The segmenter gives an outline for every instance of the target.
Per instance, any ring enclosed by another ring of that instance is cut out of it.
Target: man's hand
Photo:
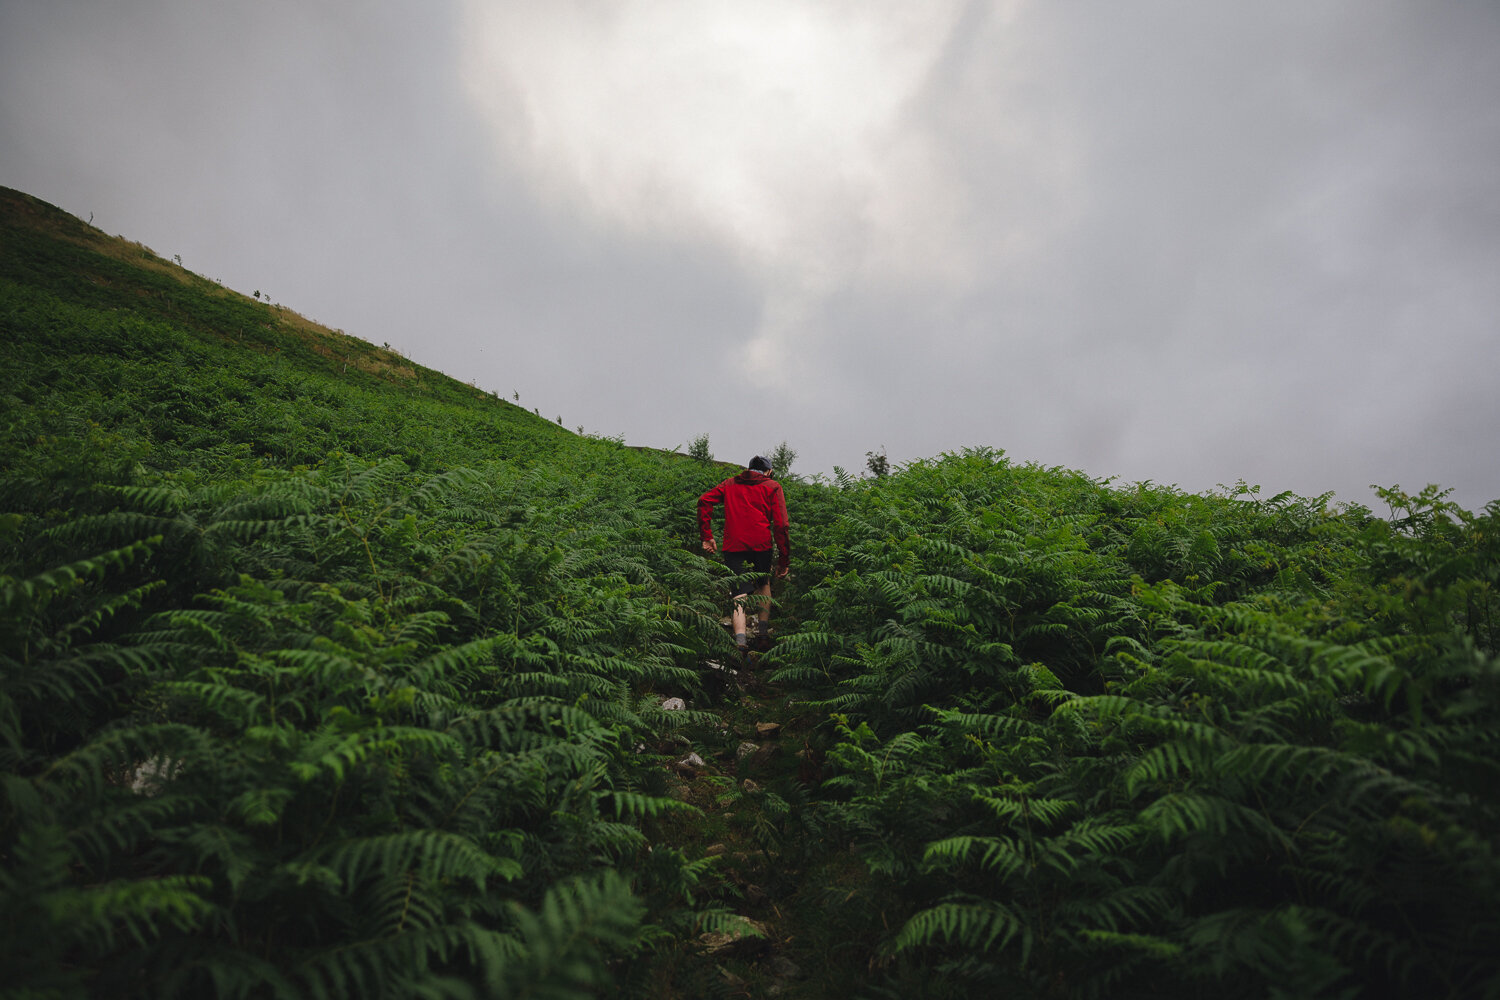
[[[789,567],[778,567],[776,570],[776,577],[779,579],[786,578],[789,572]]]
[[[714,553],[718,552],[717,545],[714,539],[710,538],[703,541],[702,543],[702,547],[705,552]]]

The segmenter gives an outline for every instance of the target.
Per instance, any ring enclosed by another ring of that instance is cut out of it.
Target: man
[[[748,647],[745,604],[752,589],[760,599],[756,637],[763,643],[769,640],[771,548],[774,540],[777,557],[776,577],[785,577],[789,569],[788,517],[781,485],[769,476],[773,468],[766,458],[756,455],[743,472],[705,492],[698,500],[698,515],[703,549],[710,553],[718,551],[712,529],[713,507],[722,502],[724,506],[724,537],[723,552],[726,564],[739,577],[748,563],[759,576],[752,581],[737,579],[734,585],[732,619],[736,645],[743,653]]]

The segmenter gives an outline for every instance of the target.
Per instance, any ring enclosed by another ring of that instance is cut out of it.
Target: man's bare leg
[[[743,649],[746,641],[746,610],[741,598],[737,596],[734,600],[731,616],[732,624],[732,631],[737,645]]]

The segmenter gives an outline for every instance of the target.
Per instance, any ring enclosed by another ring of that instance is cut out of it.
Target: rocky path
[[[669,793],[703,810],[677,829],[681,838],[674,843],[690,860],[713,858],[703,895],[733,912],[734,917],[683,946],[671,985],[663,983],[663,996],[781,997],[796,998],[825,995],[814,984],[798,917],[799,873],[788,866],[788,839],[798,836],[797,812],[818,780],[818,755],[809,738],[820,715],[793,705],[758,672],[760,653],[753,651],[736,661],[704,664],[709,704],[684,706],[709,712],[714,720],[708,727],[690,727],[678,740],[667,764]]]

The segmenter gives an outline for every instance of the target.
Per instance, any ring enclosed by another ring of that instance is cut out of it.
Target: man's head
[[[767,474],[772,473],[772,466],[769,460],[763,456],[757,455],[750,460],[748,467],[749,469]]]

